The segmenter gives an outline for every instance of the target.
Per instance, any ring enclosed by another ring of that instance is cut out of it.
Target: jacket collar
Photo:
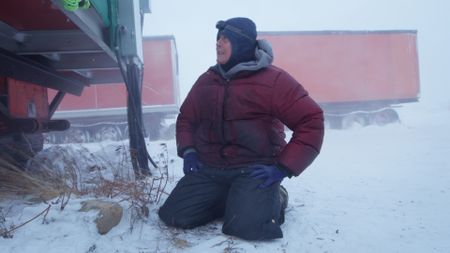
[[[268,41],[264,39],[260,40],[257,40],[257,46],[255,50],[255,61],[242,62],[236,65],[227,71],[224,71],[218,63],[210,69],[217,73],[223,78],[229,80],[237,76],[238,73],[243,72],[255,72],[268,66],[272,64],[273,60],[273,53],[272,48]]]

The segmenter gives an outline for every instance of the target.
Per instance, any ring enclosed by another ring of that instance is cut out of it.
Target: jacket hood
[[[217,64],[211,68],[219,73],[224,79],[228,80],[235,76],[238,73],[244,71],[256,71],[266,67],[272,64],[273,60],[273,53],[272,48],[269,42],[264,39],[260,39],[262,40],[257,40],[257,45],[255,51],[255,60],[250,61],[246,62],[242,62],[236,65],[227,71],[226,71],[218,64]]]

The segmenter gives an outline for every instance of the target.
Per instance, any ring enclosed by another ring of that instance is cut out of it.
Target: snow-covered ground
[[[285,238],[267,242],[249,242],[223,235],[220,231],[221,225],[220,221],[192,230],[181,230],[168,228],[159,221],[156,212],[158,205],[151,205],[149,218],[136,224],[130,233],[130,210],[125,202],[121,203],[124,208],[124,216],[120,224],[105,235],[99,235],[93,222],[97,212],[80,213],[81,202],[89,197],[78,198],[72,197],[63,212],[57,204],[52,206],[43,223],[42,216],[16,230],[10,239],[0,238],[0,253],[59,252],[106,252],[110,253],[191,252],[396,252],[450,252],[450,133],[450,108],[433,108],[417,103],[399,108],[401,123],[380,127],[376,126],[347,130],[327,130],[322,152],[314,163],[299,177],[283,181],[291,196],[286,216],[286,222],[282,227]],[[10,201],[3,201],[0,205],[11,207],[4,224],[20,224],[46,209],[49,204],[12,205]],[[86,149],[113,165],[118,160],[116,150],[120,143],[101,143],[93,145],[85,145]],[[170,191],[182,174],[182,160],[176,157],[174,141],[167,141],[169,157],[174,160],[169,164],[170,179],[165,191]],[[160,152],[161,142],[148,143],[151,155]],[[82,163],[85,156],[79,156],[75,159]]]

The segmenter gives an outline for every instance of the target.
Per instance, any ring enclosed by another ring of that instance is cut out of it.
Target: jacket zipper
[[[230,82],[230,80],[228,79],[226,79],[224,85],[224,94],[222,104],[222,118],[220,126],[221,127],[222,143],[224,145],[226,145],[225,134],[225,124],[226,102],[228,98],[228,90]]]
[[[221,130],[221,132],[222,146],[220,151],[220,155],[225,163],[226,164],[228,164],[228,160],[223,155],[223,149],[226,147],[227,143],[225,137],[225,126],[226,102],[228,98],[228,89],[230,84],[230,80],[228,79],[226,79],[224,83],[224,92],[222,104],[222,117],[220,126]]]

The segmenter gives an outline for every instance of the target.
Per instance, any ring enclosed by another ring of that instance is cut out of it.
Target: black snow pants
[[[285,219],[281,215],[280,184],[276,183],[266,188],[257,188],[262,181],[249,176],[251,169],[246,168],[238,169],[219,169],[203,166],[202,170],[184,176],[178,183],[158,212],[161,219],[169,226],[181,228],[192,228],[203,225],[218,218],[223,218],[224,222],[222,228],[223,233],[247,240],[265,240],[283,237],[280,225]]]

